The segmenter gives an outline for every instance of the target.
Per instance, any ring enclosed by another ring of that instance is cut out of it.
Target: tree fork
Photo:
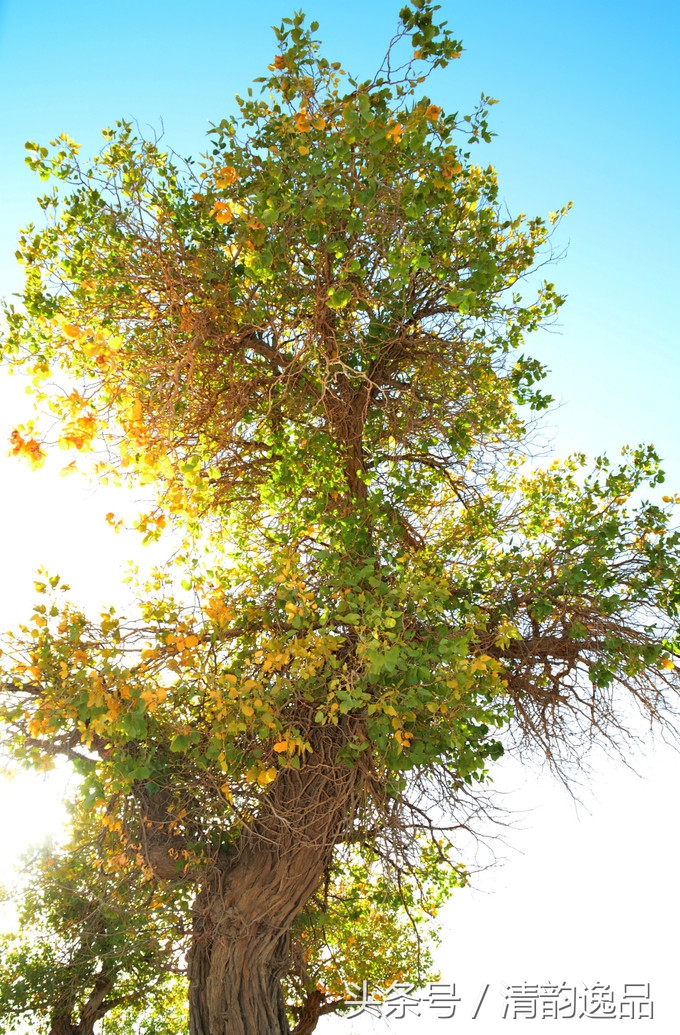
[[[105,998],[114,987],[115,975],[110,975],[103,969],[96,977],[91,994],[81,1011],[80,1018],[75,1024],[72,1019],[72,1004],[65,1012],[61,1010],[53,1015],[49,1035],[94,1035],[95,1024],[108,1012],[112,1004],[106,1002]]]

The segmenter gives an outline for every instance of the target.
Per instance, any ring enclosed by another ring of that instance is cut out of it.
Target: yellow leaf
[[[454,156],[445,155],[442,170],[442,175],[445,179],[449,179],[456,175],[462,171],[462,164],[456,160]]]
[[[280,753],[288,749],[289,745],[287,740],[283,740],[278,742],[273,745],[273,751]]]
[[[311,126],[307,110],[303,108],[294,116],[295,127],[298,132],[306,133],[310,131]]]

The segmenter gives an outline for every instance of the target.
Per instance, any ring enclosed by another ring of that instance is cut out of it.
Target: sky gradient
[[[476,159],[499,170],[501,197],[513,214],[543,215],[571,200],[575,204],[554,242],[563,259],[544,272],[569,297],[557,326],[527,344],[552,370],[548,386],[561,405],[548,416],[546,434],[558,452],[616,453],[623,443],[653,442],[666,462],[669,491],[680,491],[678,295],[679,173],[677,46],[680,26],[679,5],[657,0],[641,3],[572,0],[569,4],[498,0],[463,5],[442,0],[442,12],[465,47],[463,58],[433,79],[427,93],[447,111],[469,112],[482,91],[501,100],[492,110],[492,129],[499,134]],[[591,788],[584,778],[581,810],[545,775],[505,762],[496,781],[510,811],[530,810],[506,836],[508,865],[478,877],[480,891],[462,893],[444,917],[448,928],[440,959],[443,980],[461,980],[470,993],[489,981],[652,981],[657,1007],[654,1035],[673,1031],[673,976],[661,936],[680,920],[674,866],[677,849],[675,790],[680,772],[679,757],[648,741],[632,760],[644,779],[597,755]],[[143,132],[164,132],[164,142],[182,155],[200,155],[208,126],[234,110],[233,95],[261,73],[276,51],[270,26],[294,10],[281,0],[244,4],[226,0],[123,0],[115,4],[5,0],[0,15],[0,296],[19,290],[21,279],[13,257],[18,227],[41,217],[32,199],[42,188],[24,164],[24,141],[47,141],[63,131],[82,144],[84,153],[100,148],[100,129],[119,118],[137,120]],[[37,475],[20,468],[0,451],[0,471],[10,507],[2,514],[2,580],[13,588],[0,603],[0,628],[14,624],[31,604],[31,571],[43,562],[69,578],[77,598],[95,605],[114,596],[124,557],[136,550],[135,541],[112,540],[103,523],[110,499],[72,479],[60,479],[50,464]],[[309,0],[303,8],[320,22],[327,55],[360,77],[370,75],[379,64],[396,21],[398,2],[346,0],[341,10],[328,0]],[[3,440],[28,409],[20,386],[0,372]],[[33,782],[20,810],[0,801],[0,819],[18,825],[48,793]],[[503,1028],[490,1012],[458,1031],[492,1035]],[[393,1022],[402,1035],[427,1032],[431,1019]],[[343,1023],[327,1027],[348,1033],[372,1030],[370,1025]],[[589,1029],[587,1018],[571,1027]]]

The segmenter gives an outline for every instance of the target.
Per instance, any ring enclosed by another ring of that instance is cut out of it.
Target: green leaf
[[[174,736],[170,743],[170,751],[174,753],[183,753],[191,746],[191,737],[187,734],[179,734]]]
[[[351,289],[345,286],[330,288],[328,293],[327,302],[329,308],[338,310],[345,307],[352,297],[352,293]]]

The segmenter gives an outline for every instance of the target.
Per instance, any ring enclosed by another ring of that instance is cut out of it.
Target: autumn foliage
[[[261,92],[239,100],[239,114],[212,128],[210,151],[200,163],[183,163],[125,122],[105,131],[102,152],[85,163],[65,135],[48,148],[29,143],[29,165],[56,188],[42,199],[47,225],[26,230],[18,252],[27,272],[22,310],[9,310],[4,355],[33,381],[39,415],[12,433],[11,450],[38,467],[54,445],[98,477],[143,486],[151,502],[136,524],[147,541],[172,528],[184,538],[178,559],[140,591],[138,616],[87,616],[69,601],[57,577],[42,576],[34,615],[6,646],[1,702],[6,744],[17,759],[41,767],[62,756],[81,774],[79,836],[69,850],[73,867],[90,851],[99,877],[158,902],[138,942],[153,941],[148,972],[172,976],[188,949],[191,1035],[217,1035],[311,1030],[321,1014],[342,1008],[370,955],[388,970],[382,980],[426,981],[432,958],[414,953],[413,929],[465,875],[447,832],[506,745],[537,746],[562,772],[594,736],[621,738],[620,702],[632,699],[651,720],[669,716],[676,691],[678,535],[669,528],[671,499],[651,501],[644,494],[663,480],[653,448],[630,448],[619,465],[576,457],[541,468],[532,463],[527,423],[551,401],[540,389],[544,368],[524,352],[524,338],[554,316],[562,302],[552,284],[528,281],[565,209],[546,220],[507,216],[499,202],[496,172],[471,157],[489,138],[487,96],[471,116],[447,113],[422,92],[426,76],[463,52],[426,0],[411,0],[377,76],[361,83],[327,60],[301,14],[284,22]],[[54,1001],[41,1005],[48,1031],[73,1032],[99,973],[129,988],[129,962],[92,944],[87,968],[71,967],[70,1028],[57,1029]],[[141,1009],[142,979],[115,1008]],[[163,950],[153,930],[170,928]]]

